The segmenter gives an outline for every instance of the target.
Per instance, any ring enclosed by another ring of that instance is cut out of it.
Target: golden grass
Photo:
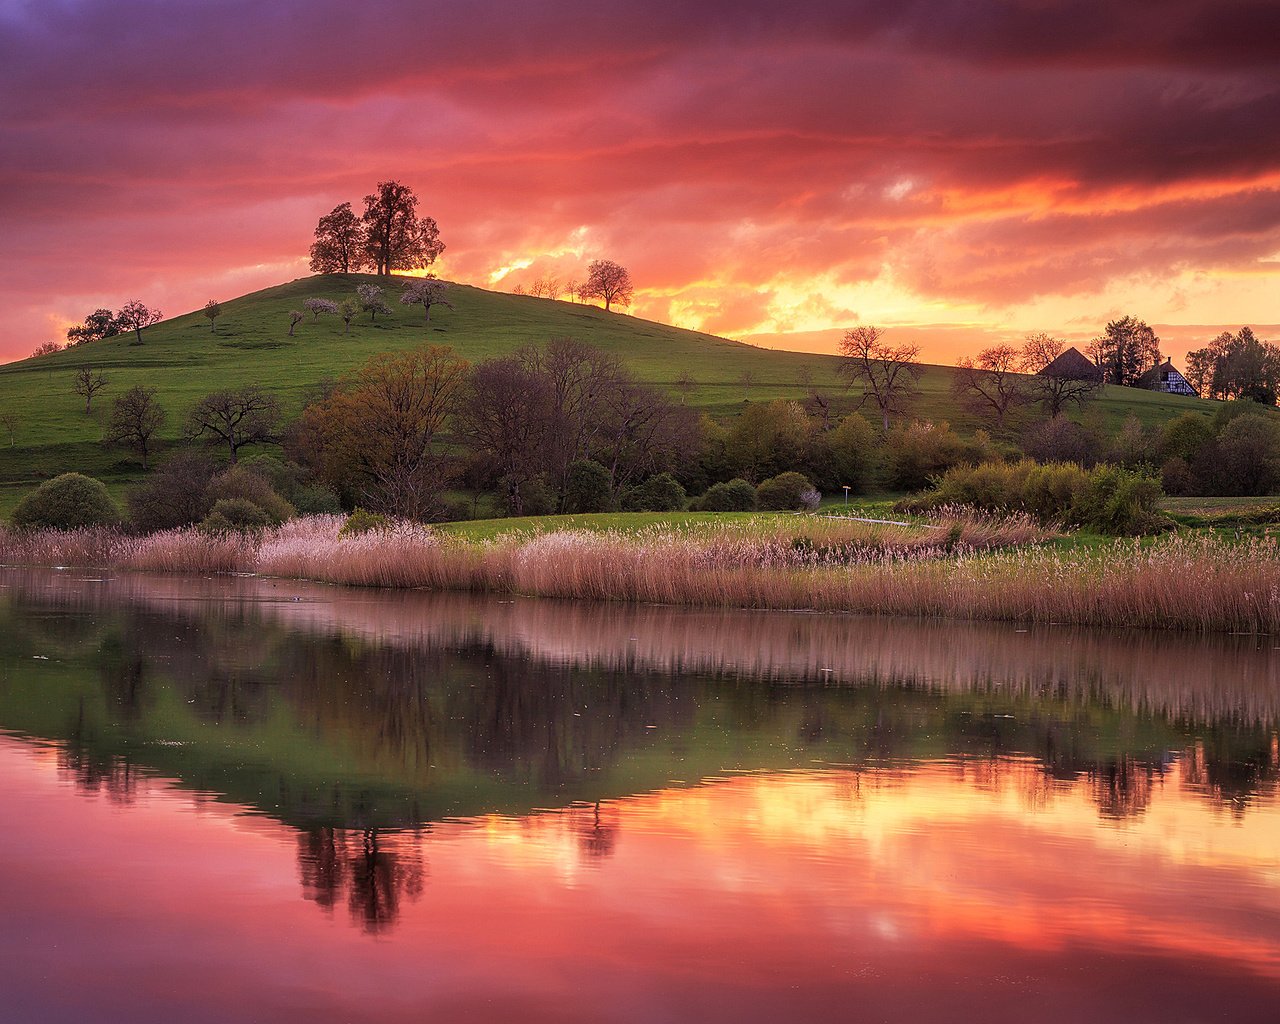
[[[1256,538],[1235,544],[1218,538],[1166,536],[1145,546],[1125,539],[1082,551],[1060,552],[1043,547],[1014,547],[1046,536],[1028,521],[954,519],[927,530],[835,520],[809,519],[758,526],[750,523],[694,536],[658,529],[627,535],[568,531],[471,543],[408,523],[339,541],[340,517],[313,517],[292,522],[261,536],[212,536],[196,530],[167,531],[139,539],[107,531],[0,533],[0,558],[10,564],[87,566],[188,573],[242,572],[359,586],[465,590],[695,606],[838,611],[899,615],[1256,633],[1280,632],[1280,553],[1274,540]]]

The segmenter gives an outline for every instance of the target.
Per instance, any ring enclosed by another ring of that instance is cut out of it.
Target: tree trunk
[[[889,414],[887,406],[882,406],[882,416],[883,432],[887,435],[889,428]]]

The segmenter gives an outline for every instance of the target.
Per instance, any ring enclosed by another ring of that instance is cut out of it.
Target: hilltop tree
[[[215,332],[216,320],[220,315],[222,311],[221,304],[214,300],[209,300],[206,304],[203,310],[205,316],[209,319],[210,323],[211,333]]]
[[[32,353],[32,358],[34,358],[56,353],[63,350],[63,346],[54,340],[40,344]]]
[[[388,275],[394,270],[413,270],[430,266],[446,248],[440,240],[438,227],[433,217],[418,218],[416,212],[419,200],[412,189],[396,181],[379,182],[376,192],[364,197],[365,210],[361,217],[364,231],[363,254],[366,264],[372,266],[378,275]]]
[[[609,310],[614,303],[624,307],[630,305],[633,295],[633,284],[628,270],[616,262],[609,260],[594,260],[589,264],[587,280],[580,286],[579,293],[582,298],[598,298],[604,301],[604,309]]]
[[[1045,332],[1034,332],[1026,336],[1021,351],[1021,369],[1027,374],[1038,374],[1062,355],[1066,348],[1066,341],[1052,336]]]
[[[1104,334],[1090,344],[1090,355],[1102,371],[1105,383],[1134,387],[1141,375],[1160,362],[1159,338],[1148,325],[1132,316],[1126,316],[1107,324]]]
[[[422,305],[424,309],[424,324],[430,325],[430,309],[432,305],[441,305],[453,311],[454,307],[445,297],[450,286],[448,282],[432,278],[424,278],[407,282],[400,298],[401,305]]]
[[[74,326],[67,330],[67,345],[77,345],[118,335],[122,329],[111,310],[101,308],[86,316],[83,324]]]
[[[840,342],[842,368],[850,386],[861,385],[865,391],[858,407],[868,399],[872,399],[880,410],[884,432],[888,433],[890,415],[904,412],[911,400],[919,393],[918,382],[924,371],[923,367],[918,361],[919,347],[912,345],[893,346],[882,340],[884,333],[880,328],[868,325],[848,330]]]
[[[139,454],[144,471],[148,465],[148,457],[154,447],[153,438],[166,419],[166,413],[156,399],[156,389],[134,386],[114,401],[105,440],[129,448]]]
[[[239,450],[247,445],[276,441],[280,412],[278,399],[254,384],[240,388],[218,391],[205,396],[191,410],[186,425],[186,435],[191,441],[207,434],[216,442],[227,444],[232,464],[237,462]]]
[[[122,328],[135,330],[137,344],[142,344],[141,330],[157,323],[163,318],[160,309],[153,309],[138,300],[132,300],[123,307],[117,315],[116,320]]]
[[[107,378],[104,374],[89,367],[81,367],[75,374],[73,389],[74,393],[83,396],[86,401],[85,413],[90,414],[92,400],[95,394],[107,385]]]
[[[365,250],[365,228],[349,202],[335,207],[330,213],[320,218],[315,233],[315,240],[310,249],[310,270],[315,273],[348,273],[362,269],[368,265]]]
[[[962,402],[979,414],[990,416],[997,427],[1002,427],[1009,412],[1025,401],[1030,393],[1027,379],[1019,371],[1022,364],[1021,353],[1011,345],[998,345],[980,351],[976,359],[966,357],[961,360],[953,372],[952,391]]]

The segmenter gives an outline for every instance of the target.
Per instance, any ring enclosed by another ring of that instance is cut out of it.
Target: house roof
[[[1180,378],[1184,376],[1172,365],[1171,358],[1166,358],[1165,362],[1157,364],[1140,376],[1135,383],[1136,387],[1148,388],[1152,385],[1162,381],[1161,373],[1167,369],[1177,373]]]
[[[1073,345],[1064,351],[1040,371],[1041,375],[1073,380],[1083,380],[1102,381],[1102,370]]]

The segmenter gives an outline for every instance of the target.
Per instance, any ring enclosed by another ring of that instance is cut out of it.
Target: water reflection
[[[266,1020],[296,1020],[318,1005],[333,1019],[602,1020],[848,1020],[850,1006],[871,1018],[1009,1020],[1271,1020],[1280,999],[1280,686],[1270,642],[920,623],[353,592],[260,580],[76,579],[70,574],[10,573],[0,583],[0,839],[0,1015],[26,1020],[230,1020],[247,1003]]]

